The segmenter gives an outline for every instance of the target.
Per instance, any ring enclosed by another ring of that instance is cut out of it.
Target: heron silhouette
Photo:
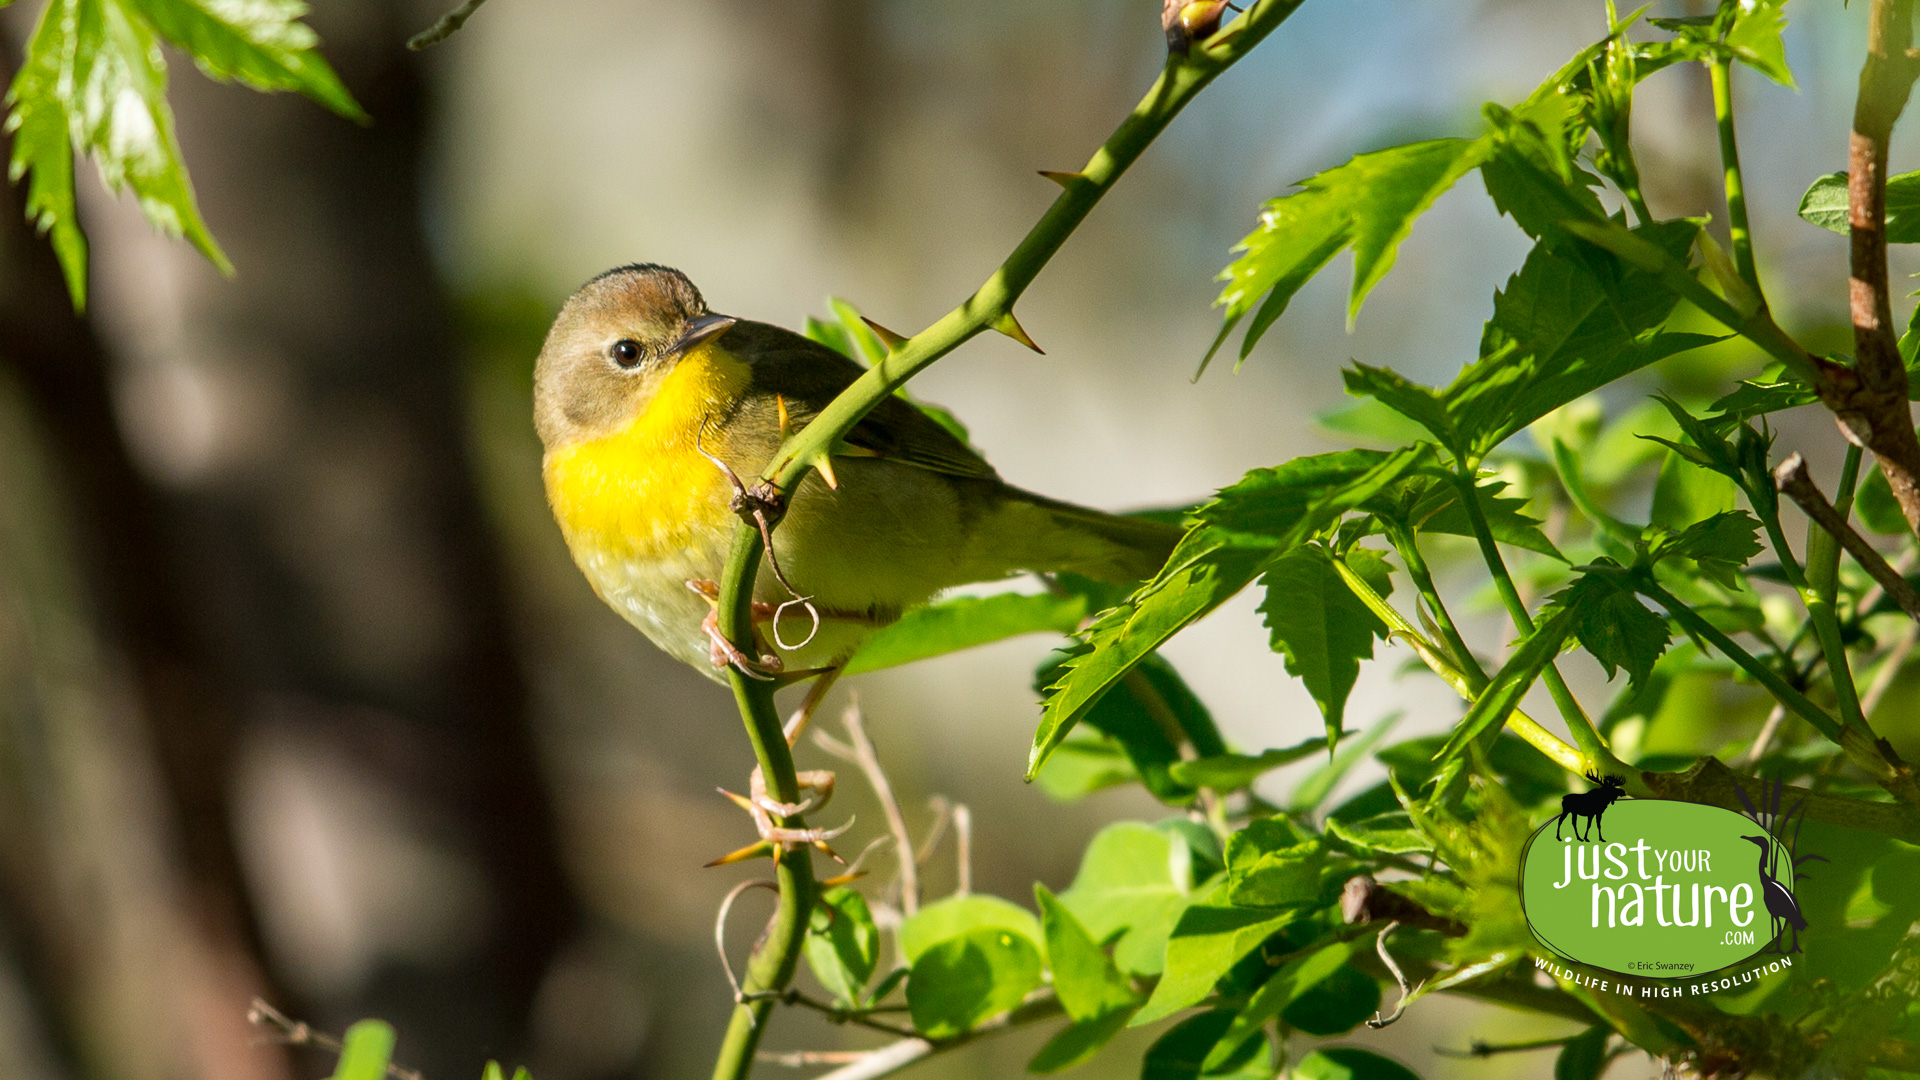
[[[1773,846],[1770,836],[1743,836],[1741,838],[1754,843],[1760,848],[1758,870],[1761,880],[1760,888],[1765,905],[1772,919],[1773,939],[1776,944],[1782,932],[1782,922],[1793,929],[1792,944],[1782,952],[1799,952],[1798,933],[1808,925],[1792,892],[1774,878],[1768,867]]]

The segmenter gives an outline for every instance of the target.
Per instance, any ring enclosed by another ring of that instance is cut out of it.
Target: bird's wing
[[[796,432],[865,371],[859,364],[830,348],[779,327],[744,320],[728,331],[722,343],[730,354],[748,360],[756,391],[771,391],[785,407],[789,429]],[[908,401],[896,396],[882,402],[847,434],[843,440],[857,456],[878,457],[948,475],[997,480],[997,472],[969,446]]]

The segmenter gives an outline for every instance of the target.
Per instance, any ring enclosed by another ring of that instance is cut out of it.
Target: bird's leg
[[[782,666],[777,654],[765,653],[757,660],[742,652],[720,631],[718,622],[719,587],[709,579],[693,579],[685,582],[690,590],[708,599],[712,606],[702,623],[702,631],[710,643],[710,663],[717,668],[736,667],[751,678],[767,681],[782,672]],[[773,618],[776,605],[755,601],[752,605],[751,621],[756,626]]]

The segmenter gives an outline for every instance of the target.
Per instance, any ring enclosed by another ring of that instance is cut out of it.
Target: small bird
[[[1742,839],[1755,843],[1760,849],[1758,872],[1762,897],[1773,923],[1775,944],[1786,927],[1793,930],[1791,948],[1782,948],[1782,952],[1799,952],[1798,933],[1809,926],[1791,890],[1776,879],[1769,869],[1770,857],[1773,853],[1773,841],[1767,836],[1741,836]]]
[[[833,349],[776,326],[713,313],[688,277],[669,267],[641,264],[612,269],[587,282],[561,308],[535,365],[534,408],[548,499],[574,560],[600,597],[669,654],[722,681],[729,662],[754,674],[824,672],[816,692],[869,636],[947,588],[1027,572],[1071,572],[1109,583],[1135,583],[1158,571],[1181,534],[1176,526],[1074,506],[1013,487],[970,447],[903,397],[888,398],[847,434],[824,471],[813,471],[792,493],[756,582],[755,622],[772,622],[779,606],[804,597],[819,619],[801,642],[805,618],[781,619],[760,659],[742,655],[718,633],[714,605],[728,548],[739,519],[732,510],[738,477],[757,478],[786,438],[804,427],[864,369]]]

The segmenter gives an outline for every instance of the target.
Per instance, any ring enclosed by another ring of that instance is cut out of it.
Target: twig
[[[1756,764],[1761,760],[1787,714],[1786,705],[1776,702],[1755,739],[1746,759],[1749,765]],[[1862,707],[1864,713],[1868,707],[1863,700]]]
[[[1400,924],[1396,919],[1389,922],[1381,931],[1376,940],[1376,952],[1397,982],[1401,996],[1392,1014],[1383,1018],[1377,1010],[1373,1018],[1366,1021],[1368,1028],[1377,1030],[1397,1022],[1405,1013],[1409,999],[1419,988],[1410,991],[1405,976],[1386,948],[1386,939]]]
[[[957,879],[955,895],[964,896],[971,892],[971,810],[964,804],[954,804],[952,815],[956,841]]]
[[[1873,451],[1910,526],[1920,531],[1920,439],[1916,439],[1908,398],[1908,379],[1892,323],[1885,212],[1888,150],[1894,124],[1903,112],[1920,66],[1909,52],[1912,39],[1912,0],[1872,0],[1869,15],[1867,54],[1860,80],[1849,144],[1850,311],[1855,341],[1855,367],[1832,371],[1820,394],[1850,440]]]
[[[870,1056],[875,1051],[802,1051],[780,1052],[762,1050],[755,1053],[756,1060],[793,1068],[798,1068],[816,1065],[841,1065],[859,1062]]]
[[[439,43],[458,31],[486,0],[466,0],[461,5],[443,16],[429,28],[408,40],[407,48],[412,51],[421,51]]]
[[[248,1022],[257,1027],[269,1027],[278,1031],[280,1035],[270,1040],[291,1046],[313,1045],[338,1055],[343,1049],[344,1045],[341,1039],[313,1028],[304,1022],[292,1020],[260,998],[254,998],[250,1004],[247,1015]],[[404,1068],[390,1062],[384,1072],[395,1080],[423,1080],[420,1071]]]
[[[901,908],[906,916],[912,916],[919,909],[920,893],[914,847],[902,813],[873,743],[866,731],[857,698],[850,702],[843,719],[849,738],[849,744],[843,746],[819,734],[815,740],[831,752],[854,761],[859,765],[873,789],[885,815],[897,854]]]
[[[1774,470],[1774,481],[1777,489],[1790,498],[1822,528],[1835,537],[1841,545],[1900,608],[1916,621],[1920,621],[1920,594],[1838,513],[1811,479],[1804,460],[1799,453],[1793,453]]]
[[[1440,1056],[1457,1059],[1474,1059],[1490,1057],[1499,1054],[1529,1051],[1562,1047],[1579,1036],[1563,1036],[1559,1037],[1504,1044],[1493,1044],[1477,1039],[1473,1040],[1466,1051],[1455,1050],[1438,1046],[1433,1047],[1433,1052]]]
[[[927,836],[915,850],[915,859],[917,864],[923,865],[930,859],[951,823],[952,805],[944,796],[935,795],[929,799],[929,807],[933,810],[935,817]]]
[[[744,995],[744,1001],[776,1001],[783,1004],[808,1008],[823,1014],[836,1024],[853,1024],[904,1038],[918,1038],[913,1029],[873,1019],[871,1013],[877,1011],[897,1011],[892,1009],[878,1010],[846,1009],[831,1003],[812,998],[794,986],[781,991],[765,991]]]
[[[1062,1012],[1062,1008],[1051,990],[1043,989],[1030,994],[1022,1004],[1003,1016],[987,1021],[960,1035],[936,1042],[917,1037],[902,1040],[871,1052],[859,1061],[815,1078],[813,1080],[875,1080],[899,1071],[936,1053],[949,1050],[983,1036],[1053,1017]]]

